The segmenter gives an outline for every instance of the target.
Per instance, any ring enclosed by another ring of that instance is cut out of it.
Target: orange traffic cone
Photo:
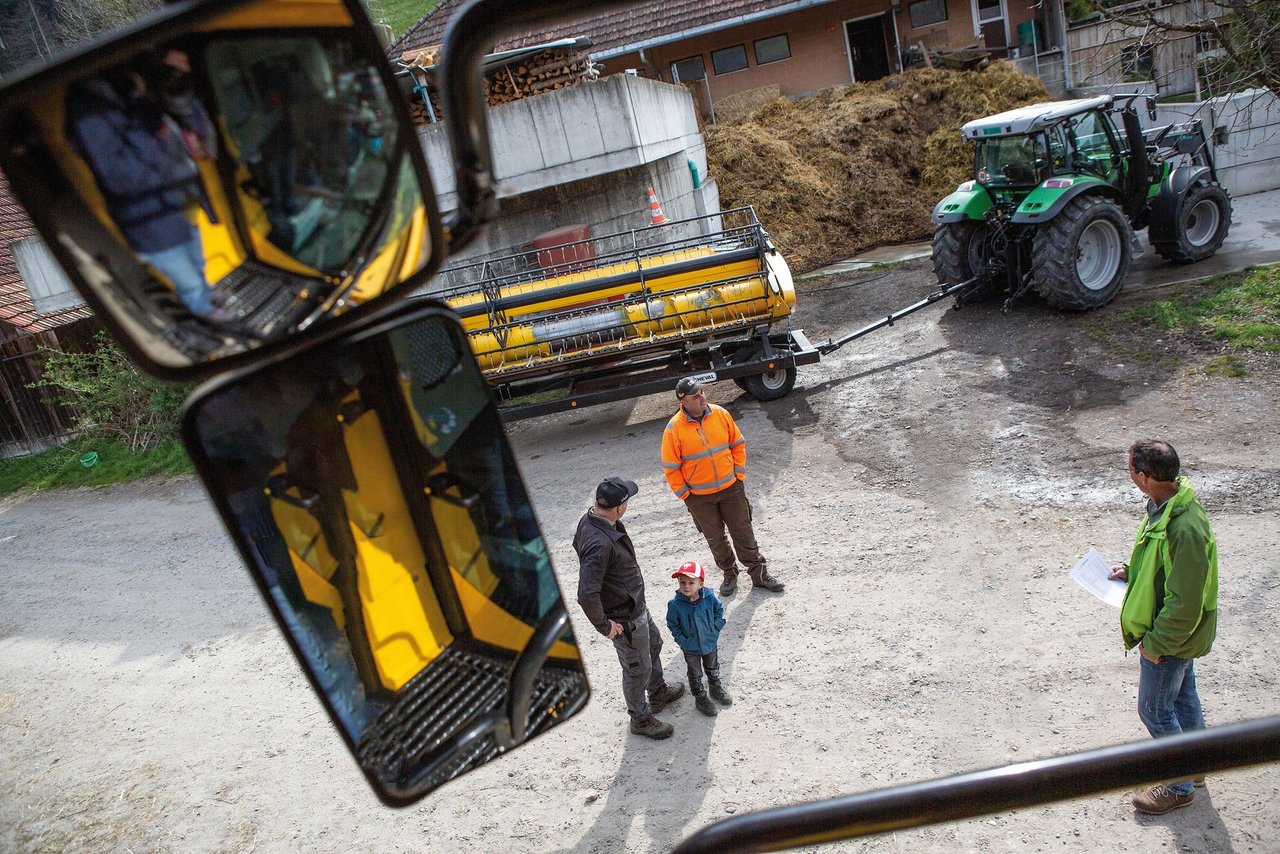
[[[661,208],[653,188],[649,187],[648,192],[651,221],[650,225],[654,226],[667,223],[668,221]]]

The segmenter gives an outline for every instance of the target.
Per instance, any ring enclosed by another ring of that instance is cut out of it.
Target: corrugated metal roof
[[[7,178],[0,171],[0,321],[30,333],[48,331],[75,321],[93,316],[88,306],[76,306],[41,316],[37,314],[10,247],[14,242],[35,235],[36,231],[25,210],[11,195]]]
[[[773,10],[782,11],[816,5],[827,0],[807,0],[783,2],[771,0],[652,0],[596,14],[567,19],[541,29],[524,33],[505,39],[494,46],[495,51],[513,49],[568,36],[585,36],[593,42],[592,55],[606,56],[637,45],[660,43],[687,31],[710,28],[719,23],[731,24],[742,18]],[[389,55],[394,58],[407,51],[419,49],[441,43],[447,23],[467,0],[445,0],[389,48]]]

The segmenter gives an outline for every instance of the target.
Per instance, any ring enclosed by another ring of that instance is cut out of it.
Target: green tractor
[[[1153,99],[1146,95],[1109,95],[1099,97],[1031,105],[970,122],[961,128],[965,139],[975,142],[975,179],[964,182],[934,208],[933,266],[942,283],[973,282],[961,302],[1009,291],[1006,308],[1032,289],[1057,309],[1086,310],[1108,304],[1123,288],[1132,256],[1143,254],[1135,232],[1145,227],[1156,253],[1179,264],[1210,258],[1223,243],[1230,225],[1231,207],[1228,193],[1219,183],[1202,123],[1191,121],[1143,131],[1134,104],[1143,98],[1153,119]]]

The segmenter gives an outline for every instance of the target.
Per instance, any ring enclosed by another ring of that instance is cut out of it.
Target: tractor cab
[[[1123,185],[1125,171],[1123,167],[1126,148],[1108,112],[1113,106],[1112,95],[1095,98],[1031,105],[970,122],[963,126],[964,137],[975,142],[975,180],[990,191],[1021,190],[1024,195],[1046,180],[1056,177],[1079,175],[1091,175],[1118,189]]]

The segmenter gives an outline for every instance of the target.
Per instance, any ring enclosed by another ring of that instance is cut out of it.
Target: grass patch
[[[1280,353],[1280,264],[1271,264],[1215,277],[1173,296],[1139,305],[1114,314],[1109,331],[1116,332],[1123,328],[1143,327],[1170,332],[1198,332],[1242,350],[1266,353]]]
[[[1210,359],[1203,368],[1206,374],[1232,378],[1243,377],[1246,373],[1243,362],[1236,356],[1228,354]]]
[[[387,17],[387,22],[391,27],[397,39],[402,36],[437,5],[440,0],[382,0],[382,5]]]
[[[175,441],[166,441],[143,451],[132,451],[120,443],[80,439],[63,446],[28,456],[0,459],[0,496],[20,491],[57,488],[97,487],[155,475],[179,475],[193,473],[193,468],[181,444]],[[90,452],[98,453],[98,464],[88,468],[81,464],[81,456]]]

